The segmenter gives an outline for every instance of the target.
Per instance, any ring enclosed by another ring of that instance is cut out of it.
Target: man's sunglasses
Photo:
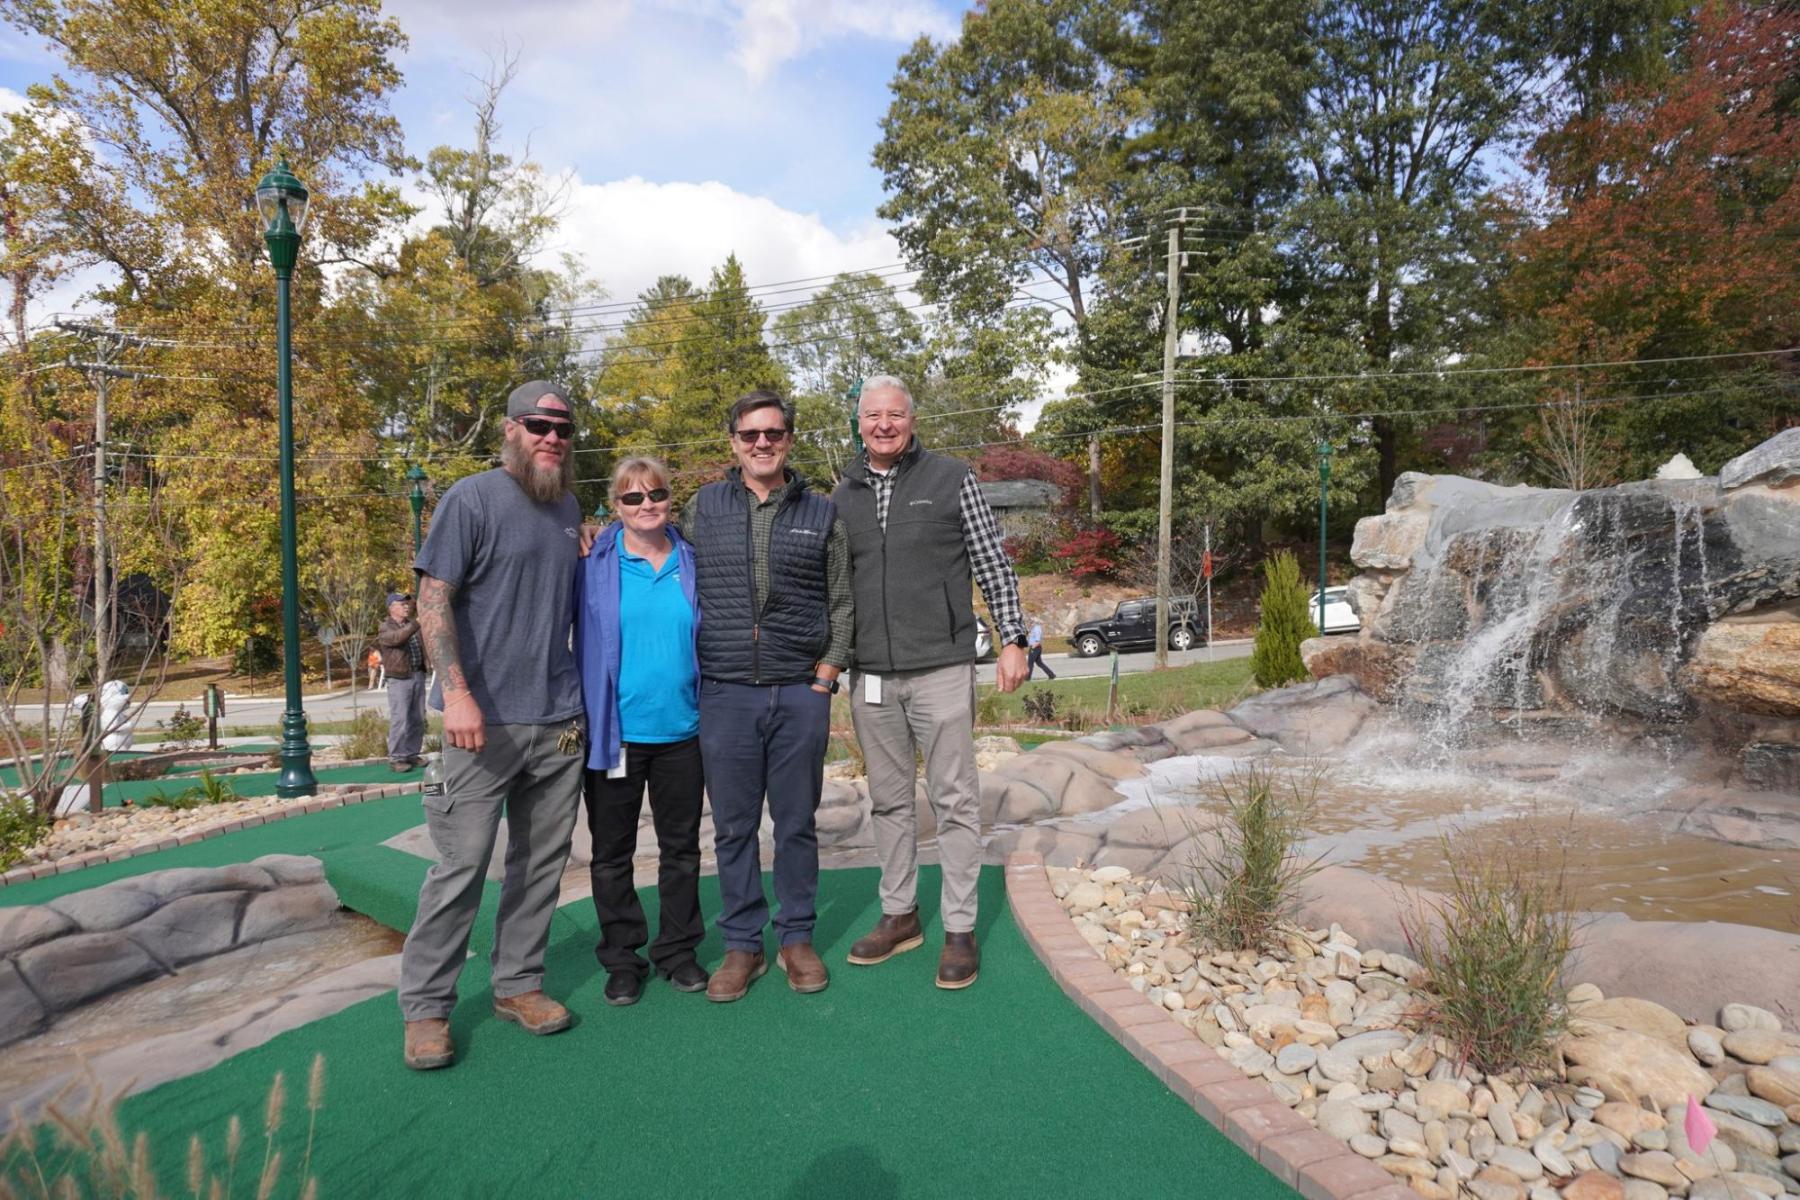
[[[621,506],[637,507],[647,500],[653,503],[660,503],[668,500],[670,496],[669,489],[660,487],[652,489],[647,492],[639,491],[634,491],[621,494],[616,498],[616,503]]]
[[[544,437],[554,432],[564,441],[572,441],[576,429],[572,422],[555,420],[536,416],[523,416],[514,419],[530,434],[536,437]]]
[[[747,446],[755,445],[760,439],[765,439],[771,444],[778,444],[787,437],[790,431],[786,429],[762,430],[751,430],[739,429],[732,432],[739,442]]]

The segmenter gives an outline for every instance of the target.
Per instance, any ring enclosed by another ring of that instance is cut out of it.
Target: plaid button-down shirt
[[[984,497],[974,473],[965,474],[959,493],[961,527],[972,570],[998,632],[997,645],[1003,645],[1025,636],[1025,629],[1017,579],[1005,550],[998,523]],[[877,471],[864,455],[869,480],[874,490],[877,520],[885,532],[890,502],[899,468],[885,472]]]

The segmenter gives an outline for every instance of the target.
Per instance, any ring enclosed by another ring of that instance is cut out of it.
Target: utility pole
[[[1089,433],[1088,444],[1089,466],[1089,492],[1090,520],[1098,524],[1101,512],[1100,476],[1101,462],[1099,436],[1098,432]]]
[[[1167,291],[1162,380],[1162,440],[1161,444],[1156,585],[1156,667],[1167,668],[1171,578],[1172,500],[1175,410],[1175,385],[1174,374],[1179,335],[1179,309],[1181,266],[1181,227],[1187,215],[1184,208],[1171,223],[1168,234]]]
[[[161,339],[145,338],[84,323],[57,321],[57,328],[82,338],[98,349],[96,361],[65,360],[65,366],[86,373],[95,388],[94,438],[92,461],[93,561],[92,569],[94,644],[93,688],[89,703],[92,712],[95,746],[88,748],[92,761],[88,777],[90,812],[102,812],[105,777],[104,757],[97,752],[106,733],[100,714],[101,690],[110,676],[117,617],[110,602],[106,513],[106,449],[108,438],[108,408],[110,384],[114,378],[144,378],[148,374],[136,368],[116,365],[112,359],[127,345],[139,348],[173,344]]]

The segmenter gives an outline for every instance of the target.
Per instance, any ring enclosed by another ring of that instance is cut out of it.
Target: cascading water
[[[1399,639],[1418,648],[1417,666],[1402,695],[1421,712],[1425,745],[1439,761],[1497,723],[1522,735],[1547,714],[1590,718],[1617,711],[1656,721],[1678,720],[1688,709],[1675,680],[1695,637],[1713,613],[1705,505],[1688,496],[1643,488],[1590,492],[1536,492],[1534,507],[1499,508],[1490,522],[1446,531],[1439,542],[1424,548],[1406,583],[1421,603],[1401,606]]]

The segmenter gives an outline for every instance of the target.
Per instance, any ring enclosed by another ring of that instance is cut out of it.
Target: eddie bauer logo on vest
[[[909,500],[909,506],[927,505],[931,505],[935,502],[928,498]]]
[[[825,530],[795,527],[787,531],[793,534],[798,535],[818,536],[823,534]]]

